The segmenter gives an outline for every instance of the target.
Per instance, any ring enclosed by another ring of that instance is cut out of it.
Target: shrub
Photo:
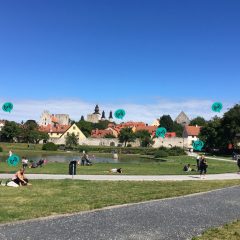
[[[173,156],[186,155],[185,151],[183,151],[185,150],[179,147],[174,147],[170,149],[169,148],[169,152],[168,150],[170,156]]]
[[[3,149],[0,145],[0,152],[3,152]]]
[[[155,159],[156,158],[168,157],[169,155],[167,151],[163,150],[159,150],[155,152],[157,153],[154,154]]]
[[[57,145],[51,142],[45,144],[43,144],[42,149],[42,150],[51,151],[57,151],[58,147]]]
[[[127,147],[132,147],[132,145],[131,144],[127,144]]]

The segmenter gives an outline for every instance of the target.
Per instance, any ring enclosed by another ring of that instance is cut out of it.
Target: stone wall
[[[162,146],[165,147],[170,148],[175,146],[183,148],[183,147],[185,148],[189,148],[189,142],[187,138],[171,137],[173,138],[160,138],[154,139],[155,143],[153,144],[153,148],[158,148]]]
[[[98,146],[119,146],[117,145],[121,144],[117,138],[88,138],[84,140],[80,140],[79,143],[81,145]],[[140,146],[140,142],[137,140],[133,143],[129,143],[134,147],[138,147]]]

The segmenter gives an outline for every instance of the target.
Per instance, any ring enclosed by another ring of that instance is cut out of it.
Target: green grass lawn
[[[239,240],[240,238],[240,220],[229,224],[227,224],[225,226],[213,229],[211,229],[205,232],[202,236],[198,237],[194,237],[193,240],[232,240]]]
[[[179,175],[184,174],[199,174],[196,172],[192,172],[186,173],[182,171],[184,165],[188,163],[195,165],[195,159],[187,156],[171,157],[166,158],[166,161],[161,160],[157,161],[150,159],[144,159],[143,162],[134,163],[136,157],[139,161],[139,156],[122,156],[123,163],[97,163],[92,166],[77,166],[77,174],[85,175],[86,174],[98,174],[96,175],[109,174],[108,170],[112,168],[118,167],[123,169],[123,175],[160,175],[175,174]],[[44,167],[40,168],[32,169],[27,169],[25,173],[35,173],[58,174],[68,174],[68,163],[47,163]],[[233,162],[226,162],[214,160],[208,160],[208,174],[221,173],[229,173],[237,171],[237,165]],[[0,173],[14,173],[20,168],[20,164],[16,167],[12,167],[8,166],[6,162],[0,162]]]
[[[18,220],[29,219],[46,216],[67,213],[71,213],[88,210],[97,209],[104,207],[122,204],[139,202],[149,200],[166,198],[201,192],[240,184],[240,180],[212,181],[197,182],[193,181],[175,182],[127,182],[121,181],[117,182],[93,181],[54,180],[53,180],[32,180],[32,186],[17,188],[13,188],[0,186],[0,223]]]

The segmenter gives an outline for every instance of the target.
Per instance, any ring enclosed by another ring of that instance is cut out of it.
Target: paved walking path
[[[25,239],[38,240],[163,240],[181,240],[190,239],[194,236],[198,235],[209,228],[220,226],[240,218],[240,187],[239,186],[214,191],[210,192],[169,199],[151,201],[143,203],[127,205],[88,212],[57,217],[29,221],[6,225],[0,225],[0,240],[21,240]]]
[[[51,179],[55,180],[66,179],[85,180],[100,181],[98,180],[105,181],[174,181],[195,180],[201,180],[199,175],[190,175],[187,173],[184,175],[145,175],[147,176],[143,175],[142,176],[138,175],[76,175],[72,177],[71,175],[65,175],[43,174],[26,174],[26,177],[31,180],[32,179]],[[240,179],[240,174],[234,173],[228,173],[224,174],[210,174],[206,176],[206,180],[223,180]],[[5,179],[12,178],[14,174],[0,174],[0,179]]]
[[[220,161],[231,162],[236,164],[236,161],[234,160],[224,158],[214,157],[205,156],[206,159],[210,159]],[[195,158],[200,154],[195,153],[191,153],[187,152],[187,155],[191,157],[195,157]]]

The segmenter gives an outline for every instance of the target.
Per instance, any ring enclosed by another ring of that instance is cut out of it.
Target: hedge
[[[51,151],[57,151],[58,147],[57,145],[51,142],[45,144],[43,144],[42,149],[42,150]]]

